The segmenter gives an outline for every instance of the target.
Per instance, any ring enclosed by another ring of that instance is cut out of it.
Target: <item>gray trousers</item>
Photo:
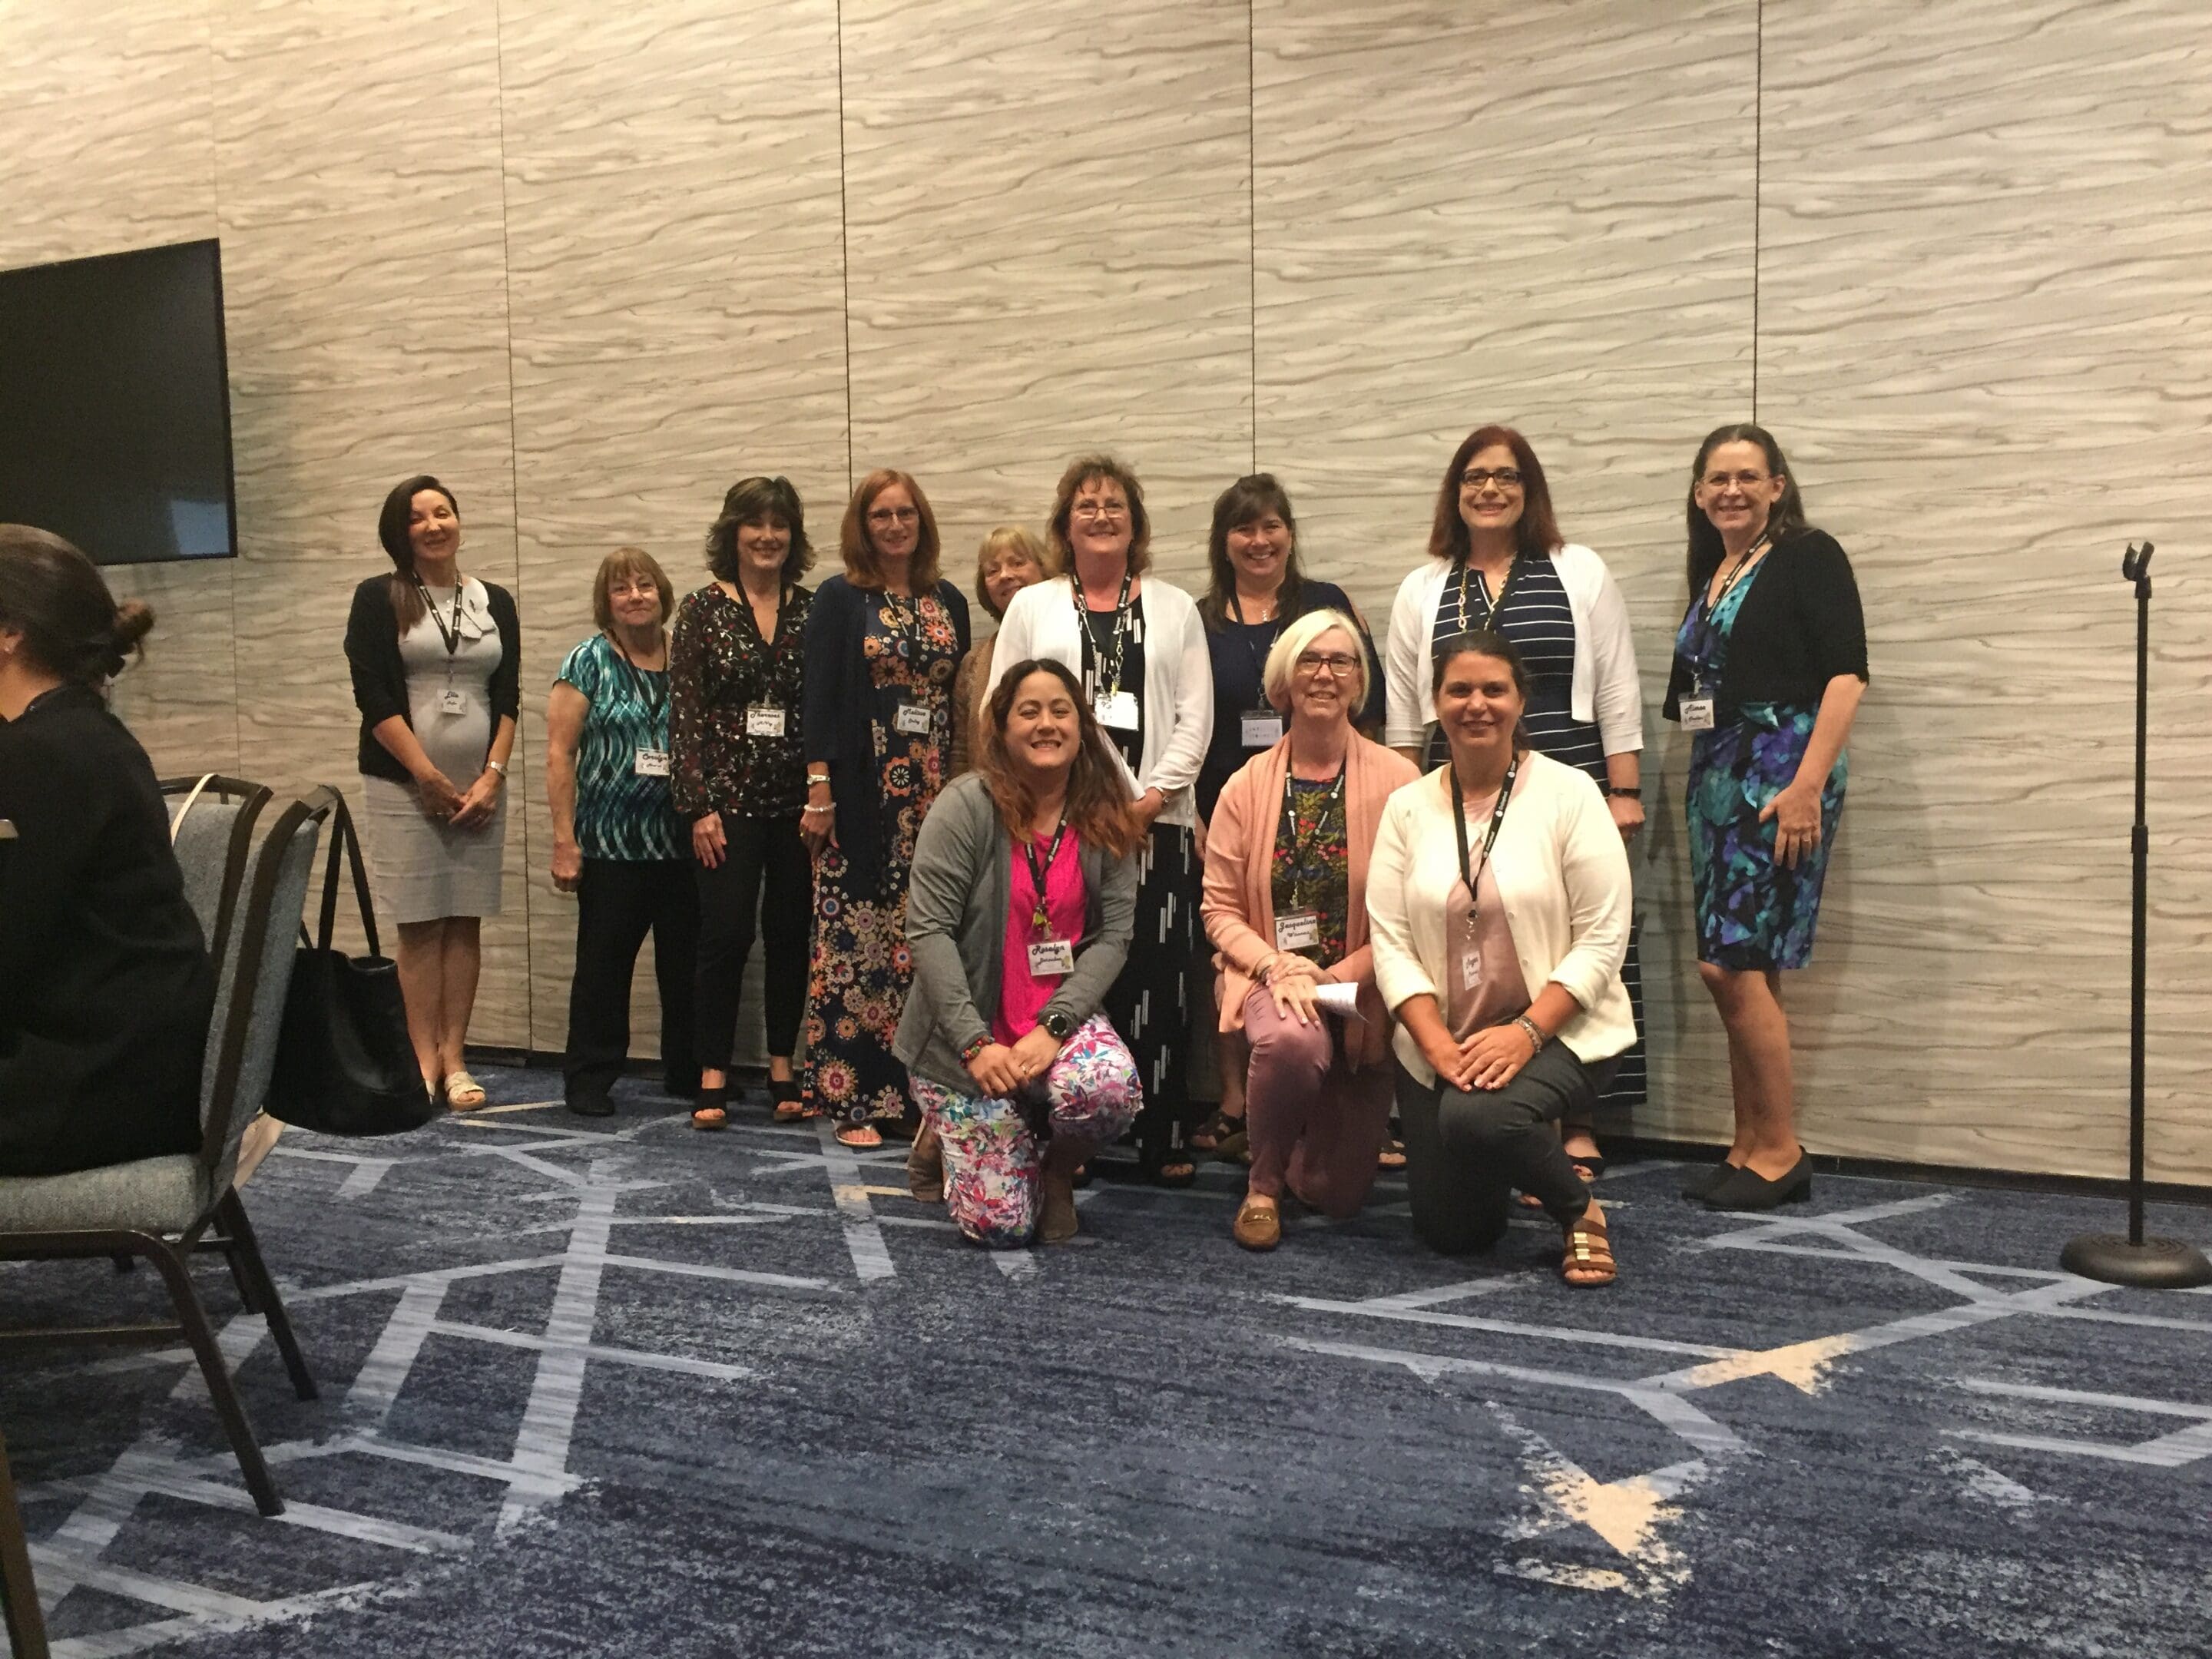
[[[1460,1254],[1489,1248],[1506,1231],[1511,1189],[1536,1195],[1553,1220],[1564,1226],[1580,1218],[1589,1206],[1589,1194],[1562,1148],[1558,1126],[1570,1113],[1586,1112],[1603,1091],[1615,1066],[1610,1060],[1587,1066],[1563,1043],[1553,1041],[1500,1090],[1468,1091],[1440,1083],[1424,1085],[1394,1059],[1393,1069],[1407,1158],[1407,1192],[1415,1231],[1440,1253]]]

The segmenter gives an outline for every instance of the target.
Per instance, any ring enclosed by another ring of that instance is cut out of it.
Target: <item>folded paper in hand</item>
[[[1360,1018],[1357,1009],[1358,988],[1352,984],[1339,982],[1327,982],[1316,987],[1315,995],[1316,1003],[1325,1012],[1355,1019]]]

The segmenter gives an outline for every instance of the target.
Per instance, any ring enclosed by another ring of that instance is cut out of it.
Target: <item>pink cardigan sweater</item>
[[[1207,830],[1201,915],[1219,967],[1220,1030],[1243,1030],[1243,1006],[1260,963],[1273,952],[1273,855],[1289,767],[1288,737],[1249,761],[1224,786]],[[1403,757],[1352,732],[1345,783],[1349,879],[1346,957],[1323,977],[1358,986],[1359,1023],[1346,1023],[1346,1057],[1357,1066],[1379,1066],[1389,1053],[1389,1013],[1375,986],[1364,892],[1366,874],[1385,804],[1394,791],[1419,779],[1418,769]]]

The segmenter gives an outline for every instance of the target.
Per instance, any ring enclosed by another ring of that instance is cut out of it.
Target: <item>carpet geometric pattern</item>
[[[2057,1249],[2072,1231],[2118,1224],[2110,1201],[1822,1176],[1816,1201],[1771,1218],[1717,1216],[1679,1200],[1672,1165],[1616,1165],[1605,1180],[1623,1279],[1598,1293],[1560,1283],[1557,1231],[1528,1218],[1488,1256],[1440,1259],[1411,1238],[1401,1184],[1385,1182],[1354,1222],[1294,1219],[1272,1256],[1249,1256],[1227,1237],[1242,1171],[1211,1165],[1186,1193],[1105,1175],[1082,1195],[1083,1236],[1041,1252],[981,1252],[905,1194],[902,1147],[849,1152],[815,1124],[776,1127],[755,1099],[724,1135],[695,1134],[676,1103],[625,1083],[615,1120],[569,1118],[545,1072],[492,1072],[493,1109],[386,1142],[287,1135],[247,1198],[323,1394],[303,1404],[212,1260],[197,1272],[289,1510],[258,1518],[184,1351],[54,1351],[0,1377],[0,1402],[58,1656],[653,1655],[1455,1655],[1569,1650],[1692,1657],[1842,1653],[2202,1656],[2212,1629],[2212,1300],[2112,1289],[2057,1272]],[[153,1276],[81,1262],[0,1268],[0,1320],[10,1324],[155,1315]],[[2154,1229],[2203,1241],[2212,1211],[2158,1212]]]

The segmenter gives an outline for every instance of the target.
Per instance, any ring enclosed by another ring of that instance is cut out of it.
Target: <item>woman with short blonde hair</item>
[[[1351,617],[1328,609],[1300,616],[1283,629],[1263,666],[1269,702],[1288,718],[1286,734],[1231,776],[1218,799],[1206,856],[1203,915],[1219,969],[1219,1030],[1244,1033],[1251,1050],[1243,1091],[1252,1171],[1231,1234],[1246,1249],[1271,1250],[1280,1240],[1279,1199],[1286,1186],[1304,1203],[1339,1218],[1358,1212],[1375,1178],[1392,1101],[1387,1048],[1389,1016],[1376,990],[1368,931],[1366,876],[1386,801],[1418,775],[1410,763],[1352,729],[1368,686],[1364,643]],[[1316,993],[1327,985],[1350,988],[1357,1017],[1324,1011]]]
[[[1024,526],[998,526],[984,538],[978,552],[975,596],[995,623],[1001,619],[1014,593],[1054,574],[1053,557],[1044,541]],[[976,722],[993,654],[977,641],[963,661],[954,686],[954,721],[948,780],[972,769],[977,738]]]

